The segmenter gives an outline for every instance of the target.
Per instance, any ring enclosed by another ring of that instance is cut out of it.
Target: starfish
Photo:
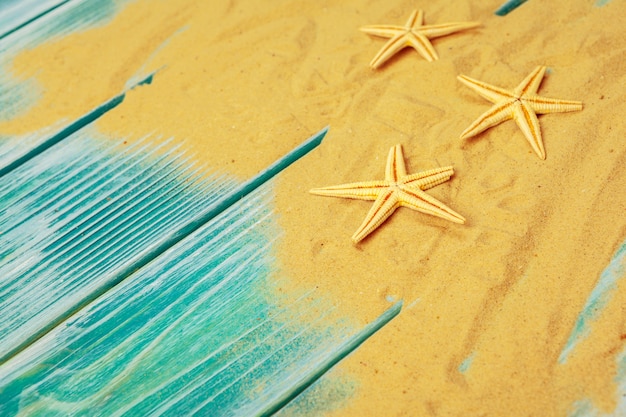
[[[421,212],[437,216],[461,224],[466,221],[463,217],[436,199],[422,191],[433,187],[449,180],[453,173],[452,167],[438,168],[409,175],[407,174],[401,145],[395,145],[390,149],[386,166],[385,180],[360,182],[314,189],[309,192],[318,195],[375,201],[362,224],[351,238],[355,244],[359,242],[381,225],[398,207],[403,206]]]
[[[437,60],[438,56],[429,40],[430,39],[447,35],[456,32],[476,27],[481,24],[477,22],[465,22],[449,23],[434,25],[423,25],[423,10],[414,10],[410,16],[405,26],[387,25],[375,25],[362,27],[360,30],[366,33],[386,38],[391,38],[376,55],[370,63],[370,66],[375,69],[379,67],[400,50],[408,46],[412,47],[420,53],[427,61],[431,62]]]
[[[533,149],[542,160],[546,157],[537,114],[541,114],[576,111],[582,110],[583,104],[579,101],[562,100],[543,97],[536,94],[546,71],[546,66],[538,66],[512,91],[502,89],[463,75],[457,77],[461,82],[474,90],[480,95],[495,104],[475,121],[461,134],[460,138],[465,139],[476,135],[493,126],[510,119],[514,119]]]

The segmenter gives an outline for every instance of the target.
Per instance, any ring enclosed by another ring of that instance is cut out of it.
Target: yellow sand
[[[246,179],[328,123],[332,128],[322,146],[282,174],[276,188],[276,210],[285,233],[278,254],[288,288],[299,289],[313,286],[351,316],[365,322],[375,319],[395,299],[405,300],[402,313],[338,367],[359,382],[357,393],[336,415],[566,416],[576,401],[588,399],[603,412],[611,412],[616,404],[616,361],[626,339],[626,288],[620,283],[584,341],[577,345],[564,365],[556,361],[596,280],[626,236],[626,127],[626,68],[624,62],[624,0],[597,7],[587,0],[530,1],[504,18],[492,14],[502,0],[472,2],[435,0],[424,3],[426,23],[479,20],[483,27],[432,41],[441,59],[430,64],[412,50],[405,50],[376,72],[367,65],[385,41],[358,32],[360,26],[380,23],[403,24],[416,4],[400,0],[316,2],[302,0],[262,2],[145,1],[132,3],[109,25],[80,33],[24,53],[15,62],[16,73],[39,64],[44,97],[32,110],[14,121],[0,124],[0,133],[20,133],[78,115],[121,90],[128,77],[160,68],[153,85],[131,92],[124,104],[97,123],[99,130],[116,135],[138,137],[152,132],[186,141],[186,148],[213,169]],[[307,194],[310,188],[383,177],[387,152],[396,142],[403,145],[409,172],[453,164],[456,173],[452,180],[427,192],[468,218],[464,226],[405,209],[398,210],[380,229],[356,247],[349,240],[371,206],[368,202],[324,198]],[[539,117],[548,159],[540,161],[511,120],[465,142],[457,138],[490,104],[455,79],[461,73],[505,88],[513,88],[538,64],[551,68],[539,91],[543,96],[584,101],[584,111]],[[61,57],[65,63],[62,70],[45,64]],[[467,358],[474,358],[465,373],[458,369]]]

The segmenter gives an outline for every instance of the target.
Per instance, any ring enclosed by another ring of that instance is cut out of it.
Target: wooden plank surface
[[[0,19],[0,29],[5,28],[0,40],[0,127],[0,173],[4,173],[93,120],[120,102],[123,98],[121,86],[116,89],[110,89],[90,103],[74,103],[72,112],[67,112],[68,102],[65,109],[53,104],[54,116],[39,127],[32,125],[33,117],[25,120],[26,127],[21,129],[5,128],[8,121],[12,123],[24,116],[41,99],[42,91],[36,77],[43,71],[55,68],[54,60],[39,60],[36,65],[29,65],[24,70],[15,62],[16,57],[42,44],[106,21],[113,15],[122,2],[117,5],[110,1],[100,0],[88,1],[72,1],[16,2],[5,5],[3,17],[6,21]]]
[[[72,414],[131,415],[192,414],[247,416],[274,412],[290,400],[399,312],[399,303],[374,323],[360,330],[313,290],[298,296],[280,294],[270,279],[275,261],[271,259],[274,242],[279,235],[271,209],[271,186],[264,186],[239,202],[63,323],[0,368],[0,409],[3,415],[22,414]]]
[[[67,2],[68,0],[6,0],[0,3],[0,39],[31,23],[58,7]]]
[[[207,165],[187,140],[175,137],[164,138],[159,124],[152,125],[153,132],[138,138],[132,131],[133,122],[147,110],[117,109],[134,87],[152,83],[155,69],[135,66],[121,93],[114,95],[115,85],[87,100],[59,106],[51,113],[39,107],[48,92],[39,97],[28,79],[3,78],[2,98],[11,104],[2,108],[1,136],[0,197],[1,262],[0,309],[4,318],[0,328],[0,410],[4,415],[42,413],[203,413],[229,415],[271,414],[288,403],[401,311],[398,302],[369,324],[345,315],[313,290],[295,296],[276,288],[277,271],[272,248],[281,231],[273,226],[270,187],[248,195],[316,146],[327,132],[323,130],[306,141],[282,137],[275,151],[255,161],[244,176],[233,177]],[[70,1],[5,36],[2,56],[7,66],[30,49],[44,48],[58,35],[62,39],[108,17],[123,3]],[[102,126],[120,117],[130,120],[126,132],[102,133]],[[47,71],[52,63],[43,61],[31,74]],[[332,381],[322,384],[324,391],[337,390]],[[53,123],[33,132],[29,127]],[[148,98],[145,102],[158,106],[158,102]]]

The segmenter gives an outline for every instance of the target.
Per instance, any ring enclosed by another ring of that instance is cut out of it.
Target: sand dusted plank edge
[[[40,86],[37,80],[37,71],[52,64],[48,62],[37,62],[36,66],[29,67],[28,73],[20,74],[16,79],[11,69],[14,59],[21,53],[59,36],[66,36],[109,18],[130,0],[124,0],[113,4],[107,1],[67,0],[46,0],[37,2],[29,0],[5,4],[0,10],[0,121],[11,120],[37,102],[41,96]],[[102,97],[100,103],[95,102],[92,109],[85,108],[81,116],[58,120],[44,128],[21,135],[0,132],[0,175],[3,175],[104,114],[121,103],[127,91],[143,84],[150,84],[155,73],[144,73],[129,81],[123,90],[113,91],[111,95]]]
[[[295,381],[290,390],[285,392],[262,410],[257,410],[259,416],[270,416],[280,410],[302,393],[338,363],[359,347],[364,342],[387,324],[400,313],[403,305],[403,301],[398,301],[372,322],[366,325],[362,330],[355,334],[334,349],[333,354],[328,356],[311,368],[308,374],[303,376],[299,381]]]
[[[0,39],[0,98],[0,120],[11,120],[13,116],[27,109],[40,97],[41,93],[36,74],[38,70],[50,64],[39,61],[34,65],[28,67],[26,72],[18,74],[19,79],[14,77],[12,68],[14,59],[22,53],[60,36],[66,36],[108,19],[130,0],[123,0],[113,4],[108,1],[75,0],[63,2],[56,7],[51,6],[58,1],[46,0],[38,3],[36,7],[29,1],[30,8],[24,6],[21,1],[19,6],[12,5],[0,11],[0,34],[4,19],[10,22],[8,26],[21,25],[18,30],[6,29]],[[21,14],[27,10],[37,15],[37,19],[29,19]],[[46,13],[40,13],[46,7],[50,7]],[[0,139],[6,139],[0,135]],[[28,20],[28,24],[23,23]]]
[[[49,134],[40,132],[27,135],[26,137],[11,137],[0,141],[0,176],[5,175],[25,162],[38,155],[99,118],[122,103],[127,93],[127,90],[96,107],[75,120],[57,130],[56,132]],[[152,81],[155,73],[151,73],[131,86],[129,90],[141,85],[150,84]]]
[[[624,241],[607,266],[601,273],[597,283],[589,295],[559,356],[558,361],[561,364],[565,364],[569,356],[574,350],[576,346],[590,335],[591,325],[601,314],[603,310],[608,304],[613,294],[617,287],[617,282],[626,277],[625,269],[626,261],[626,241]],[[618,378],[623,381],[626,380],[626,375],[622,373]]]

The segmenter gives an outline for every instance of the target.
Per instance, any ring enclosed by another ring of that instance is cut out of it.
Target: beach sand
[[[357,381],[356,394],[330,415],[353,416],[467,416],[561,416],[574,412],[577,402],[586,400],[603,413],[613,412],[622,394],[618,392],[619,362],[626,340],[626,284],[619,279],[587,324],[587,332],[567,355],[562,354],[587,300],[626,236],[626,125],[625,0],[615,0],[601,6],[585,0],[529,1],[503,18],[493,14],[502,1],[341,1],[205,2],[186,0],[177,2],[141,1],[130,3],[109,23],[40,46],[17,57],[11,70],[18,76],[36,64],[42,67],[36,78],[43,88],[40,102],[12,120],[0,122],[0,133],[20,134],[77,117],[122,90],[128,78],[158,70],[153,83],[130,91],[124,103],[95,123],[102,133],[136,139],[153,132],[184,142],[186,150],[212,171],[224,172],[245,180],[327,124],[331,129],[321,146],[282,173],[275,185],[275,210],[284,233],[277,253],[284,292],[314,287],[348,315],[365,324],[377,317],[396,300],[404,300],[402,313],[333,370]],[[383,178],[388,148],[402,144],[409,173],[450,165],[456,170],[452,179],[427,192],[468,219],[464,226],[403,208],[361,243],[354,245],[350,240],[372,203],[309,195],[310,188]],[[542,96],[583,101],[583,111],[539,116],[547,158],[539,160],[514,122],[509,120],[471,139],[459,140],[460,133],[492,105],[455,79],[460,73],[503,88],[514,88],[539,64],[550,68],[538,92]],[[402,24],[417,7],[424,8],[426,24],[478,20],[483,26],[432,40],[440,59],[429,63],[409,47],[376,71],[367,65],[386,40],[361,33],[358,27],[374,24]]]

